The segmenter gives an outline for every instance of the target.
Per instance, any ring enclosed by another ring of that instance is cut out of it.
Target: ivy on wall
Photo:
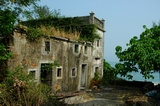
[[[93,42],[95,38],[99,38],[98,34],[96,32],[96,25],[90,24],[89,24],[83,20],[78,17],[61,18],[53,17],[49,17],[45,19],[35,20],[31,20],[23,22],[21,22],[21,24],[26,26],[32,29],[33,30],[38,28],[43,25],[44,26],[52,26],[57,29],[62,30],[67,32],[72,31],[76,31],[80,32],[80,39],[78,40],[88,41]],[[31,38],[31,41],[34,39],[39,37],[39,35],[35,34],[35,37],[31,31],[30,33],[30,29],[28,34],[30,37],[28,38]],[[42,34],[41,32],[38,34]],[[32,31],[35,32],[37,31]]]

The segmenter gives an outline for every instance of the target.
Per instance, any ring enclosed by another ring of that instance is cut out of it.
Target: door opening
[[[87,85],[87,64],[82,64],[81,69],[81,88],[85,88]]]
[[[52,68],[49,63],[42,63],[41,66],[41,70],[40,79],[41,83],[43,83],[49,86],[52,86]]]

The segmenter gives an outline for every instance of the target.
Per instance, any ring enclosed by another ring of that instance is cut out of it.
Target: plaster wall
[[[93,76],[92,77],[93,69],[93,48],[91,43],[83,42],[79,42],[71,41],[67,39],[55,38],[53,37],[48,39],[46,38],[42,38],[34,42],[30,42],[26,39],[26,35],[21,33],[15,32],[13,38],[14,46],[13,44],[10,48],[11,52],[15,55],[8,62],[8,66],[13,69],[18,66],[23,67],[24,71],[28,72],[34,70],[36,75],[35,76],[35,80],[37,83],[41,83],[40,77],[41,73],[41,64],[48,63],[53,63],[54,61],[58,61],[59,65],[60,66],[57,66],[53,67],[52,72],[52,91],[58,90],[57,89],[57,87],[62,91],[66,92],[71,91],[80,90],[81,88],[81,83],[82,75],[81,77],[82,71],[82,64],[86,64],[87,68],[86,79],[86,84],[85,88],[89,88],[90,84],[90,81]],[[50,50],[48,51],[45,50],[45,41],[49,42],[50,46]],[[61,68],[62,72],[62,76],[61,77],[57,77],[57,68]],[[75,52],[75,45],[78,45],[78,52]],[[72,76],[72,69],[75,69],[75,76]],[[87,48],[87,53],[86,51]]]

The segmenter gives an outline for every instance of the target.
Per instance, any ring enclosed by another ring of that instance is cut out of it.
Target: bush
[[[112,81],[113,80],[117,78],[117,73],[115,69],[115,68],[112,67],[109,63],[104,60],[104,64],[103,62],[104,67],[103,72],[103,76],[102,81],[103,85],[107,85],[111,83]]]
[[[102,82],[102,80],[99,73],[97,72],[94,73],[94,78],[92,78],[91,83],[91,87],[95,86],[99,86]]]
[[[22,71],[22,68],[17,68],[13,71],[8,71],[7,77],[6,78],[4,82],[0,84],[0,105],[7,106],[39,106],[45,102],[49,100],[48,99],[50,96],[51,91],[49,87],[47,85],[39,84],[39,85],[35,82],[34,81],[28,74]]]

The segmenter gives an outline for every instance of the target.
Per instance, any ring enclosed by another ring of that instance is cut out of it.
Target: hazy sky
[[[106,29],[105,36],[105,42],[104,57],[106,61],[111,62],[118,61],[118,59],[115,54],[115,47],[119,45],[123,47],[124,48],[126,48],[126,43],[134,36],[138,36],[145,30],[141,27],[145,24],[148,28],[152,27],[152,22],[154,22],[158,23],[160,19],[160,0],[41,0],[40,5],[46,5],[52,10],[56,9],[56,10],[60,9],[60,13],[63,15],[68,16],[73,16],[71,17],[78,16],[87,16],[92,11],[94,12],[96,17],[100,19],[104,18],[105,22],[105,31]]]

